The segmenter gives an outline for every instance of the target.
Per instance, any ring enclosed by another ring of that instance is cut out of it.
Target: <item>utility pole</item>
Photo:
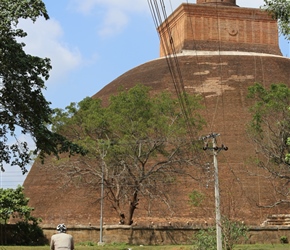
[[[217,156],[220,151],[223,150],[227,151],[229,147],[225,147],[223,144],[221,147],[218,147],[216,141],[216,137],[220,135],[216,133],[212,133],[204,137],[201,138],[204,140],[212,138],[212,147],[208,147],[208,143],[206,141],[203,150],[212,150],[213,152],[214,173],[215,189],[215,202],[216,222],[216,232],[217,246],[217,250],[222,250],[222,239],[221,222],[220,201],[219,186],[218,167]]]
[[[101,193],[100,210],[100,239],[98,243],[98,245],[102,246],[104,245],[103,238],[103,209],[104,191],[104,165],[105,149],[104,150],[105,145],[103,141],[102,149],[102,153],[101,156],[102,160],[101,165],[102,163],[101,170]]]

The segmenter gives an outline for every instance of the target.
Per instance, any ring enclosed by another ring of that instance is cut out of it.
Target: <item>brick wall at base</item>
[[[200,230],[199,228],[187,227],[178,228],[172,227],[154,227],[120,226],[104,226],[103,231],[103,242],[108,243],[127,243],[135,245],[158,245],[181,244],[192,244],[194,234]],[[249,231],[249,239],[246,244],[255,244],[259,243],[264,244],[279,244],[281,236],[285,236],[290,240],[290,227],[251,227]],[[69,229],[68,233],[72,234],[76,243],[85,242],[100,242],[100,232],[99,227],[68,227]],[[55,228],[49,227],[43,227],[44,234],[49,239],[55,232]]]

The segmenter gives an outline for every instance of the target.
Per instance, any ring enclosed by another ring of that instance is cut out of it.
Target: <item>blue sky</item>
[[[141,64],[159,57],[159,40],[150,11],[147,0],[63,0],[59,1],[51,0],[43,0],[51,20],[46,21],[41,18],[33,24],[29,21],[23,21],[19,24],[29,35],[24,41],[26,45],[26,51],[33,55],[50,58],[52,63],[51,77],[46,83],[47,89],[43,93],[52,104],[52,108],[64,108],[72,102],[78,102],[87,96],[91,96],[120,75]],[[25,178],[18,168],[6,167],[6,171],[0,175],[0,187],[7,188],[15,188],[18,184],[22,184]],[[164,0],[168,15],[183,2],[195,3],[194,0],[185,1],[179,0]],[[241,7],[249,7],[258,8],[263,4],[263,0],[237,0],[237,4]],[[280,48],[285,56],[289,57],[290,51],[288,42],[280,38]]]

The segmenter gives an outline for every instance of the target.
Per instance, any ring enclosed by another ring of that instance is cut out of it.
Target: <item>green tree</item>
[[[279,28],[282,35],[284,35],[289,41],[290,35],[290,4],[289,0],[264,0],[265,4],[264,4],[263,8],[271,14],[274,19],[278,20]]]
[[[11,188],[7,189],[0,188],[0,225],[1,228],[3,224],[5,238],[5,242],[1,242],[1,244],[12,243],[18,245],[40,244],[44,242],[45,238],[42,230],[38,225],[40,219],[33,217],[31,213],[34,209],[28,206],[29,198],[26,198],[23,191],[24,189],[22,186],[18,186],[15,190]],[[12,218],[16,223],[13,229],[10,233],[11,237],[8,237],[10,240],[6,243],[7,238],[6,231],[6,223]],[[2,237],[1,241],[4,239]]]
[[[198,150],[196,139],[188,138],[185,120],[181,113],[178,100],[173,98],[170,94],[165,92],[151,97],[148,89],[140,84],[127,91],[122,90],[116,95],[111,97],[108,107],[103,107],[99,99],[86,98],[77,105],[72,103],[65,111],[56,109],[53,130],[73,139],[75,143],[81,145],[89,151],[88,155],[81,160],[58,161],[58,167],[71,168],[64,171],[75,177],[80,175],[82,180],[94,187],[99,186],[103,172],[106,196],[120,217],[121,223],[132,224],[134,212],[138,205],[140,196],[145,197],[159,197],[169,204],[167,194],[158,186],[173,182],[177,174],[186,174],[186,167],[195,165],[198,156],[193,154]],[[196,133],[201,129],[203,121],[196,111],[191,117],[189,122]],[[199,103],[199,97],[188,95],[187,100],[193,110],[197,110],[201,107]],[[128,213],[123,212],[129,202],[129,208],[125,209]],[[76,162],[83,162],[82,166]]]
[[[279,179],[287,184],[290,179],[290,173],[289,169],[290,163],[288,159],[290,151],[289,139],[290,135],[290,88],[283,84],[273,84],[269,89],[265,89],[261,84],[256,84],[249,88],[249,97],[255,101],[250,110],[253,116],[248,128],[250,139],[256,144],[258,160],[257,162],[259,166],[269,172],[275,178]],[[289,191],[286,184],[284,193],[287,197]],[[279,200],[276,204],[287,202],[290,202],[286,200]],[[282,190],[278,191],[282,194]]]
[[[44,158],[45,154],[57,154],[63,152],[77,152],[81,149],[72,144],[63,137],[57,134],[51,132],[48,128],[50,124],[50,114],[53,112],[49,106],[51,104],[43,97],[42,90],[46,88],[44,82],[49,78],[50,62],[48,58],[41,58],[24,53],[25,44],[18,42],[19,38],[24,38],[27,34],[22,30],[16,27],[20,19],[30,19],[35,22],[38,17],[49,18],[44,3],[40,0],[21,0],[17,1],[5,0],[1,0],[0,5],[0,98],[0,168],[4,172],[4,164],[18,165],[25,174],[26,170],[25,166],[31,160],[30,151],[27,142],[17,140],[17,130],[22,133],[31,135],[34,140],[36,147],[34,151],[35,154],[40,152],[40,157]],[[16,139],[15,143],[11,145],[9,141],[10,138]]]
[[[31,217],[31,213],[34,209],[28,206],[29,199],[25,197],[22,186],[19,186],[15,189],[10,189],[12,188],[6,189],[0,188],[0,217],[2,221],[2,223],[6,224],[9,219],[12,218],[19,219],[25,221],[35,221],[35,219],[32,215]]]

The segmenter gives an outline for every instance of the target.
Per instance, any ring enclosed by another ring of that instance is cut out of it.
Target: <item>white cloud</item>
[[[105,18],[104,19],[102,27],[99,31],[98,33],[101,37],[105,37],[112,36],[112,35],[120,33],[127,24],[128,22],[128,16],[124,14],[125,13],[116,9],[110,9],[106,14]]]
[[[90,15],[96,10],[104,9],[102,24],[98,31],[98,34],[103,37],[106,36],[111,36],[119,33],[125,28],[128,23],[129,17],[130,14],[143,12],[144,13],[150,13],[150,9],[148,3],[148,1],[144,0],[71,0],[70,6],[77,11],[85,15]],[[185,2],[196,3],[196,0],[191,0],[187,1],[183,0],[165,0],[164,2],[166,9],[168,15],[174,10],[181,4]],[[258,8],[263,4],[264,0],[237,0],[237,4],[241,7],[249,7]],[[97,13],[100,15],[100,12]]]
[[[22,20],[19,26],[23,28],[29,34],[23,41],[28,45],[24,48],[28,53],[42,57],[47,57],[51,59],[53,68],[50,73],[50,79],[47,83],[58,82],[70,72],[78,67],[83,61],[82,56],[78,48],[73,48],[62,42],[63,36],[63,31],[61,26],[56,20],[52,19],[47,21],[39,18],[35,24],[28,20]],[[97,32],[102,37],[111,37],[122,32],[129,22],[134,20],[130,18],[130,14],[147,13],[149,15],[150,11],[147,0],[71,0],[70,5],[76,10],[85,15],[98,11],[98,15],[102,14],[101,23]],[[237,4],[242,7],[258,7],[264,4],[264,0],[237,0]],[[164,0],[168,15],[182,3],[187,2],[180,0]],[[195,3],[195,0],[189,0],[188,3]],[[102,12],[99,11],[101,8]]]
[[[88,14],[89,13],[97,6],[103,6],[109,9],[112,8],[116,8],[123,11],[130,11],[128,12],[137,11],[148,11],[148,1],[144,0],[72,0],[72,3],[80,12]],[[238,5],[242,7],[259,7],[264,4],[264,0],[236,0],[237,5]],[[174,9],[180,5],[180,4],[188,2],[191,3],[196,3],[196,0],[164,0],[164,3],[167,8],[171,9],[171,5],[173,9]]]
[[[98,29],[97,33],[102,37],[112,36],[120,33],[124,30],[128,23],[130,14],[143,12],[144,13],[149,13],[149,8],[146,0],[71,0],[69,7],[85,15],[92,15],[90,14],[101,16],[101,24]]]
[[[49,20],[39,19],[34,23],[29,20],[21,20],[19,27],[28,33],[28,36],[21,40],[26,44],[25,49],[26,52],[32,55],[43,57],[47,57],[51,59],[52,69],[50,72],[50,80],[47,82],[58,82],[71,71],[78,67],[82,62],[82,57],[80,51],[76,48],[71,48],[67,45],[62,42],[63,31],[59,23],[53,19]]]
[[[88,14],[92,12],[97,6],[102,6],[107,9],[117,9],[121,11],[129,12],[133,12],[148,11],[148,4],[146,0],[71,0],[71,4],[70,5],[75,9],[84,14]]]

